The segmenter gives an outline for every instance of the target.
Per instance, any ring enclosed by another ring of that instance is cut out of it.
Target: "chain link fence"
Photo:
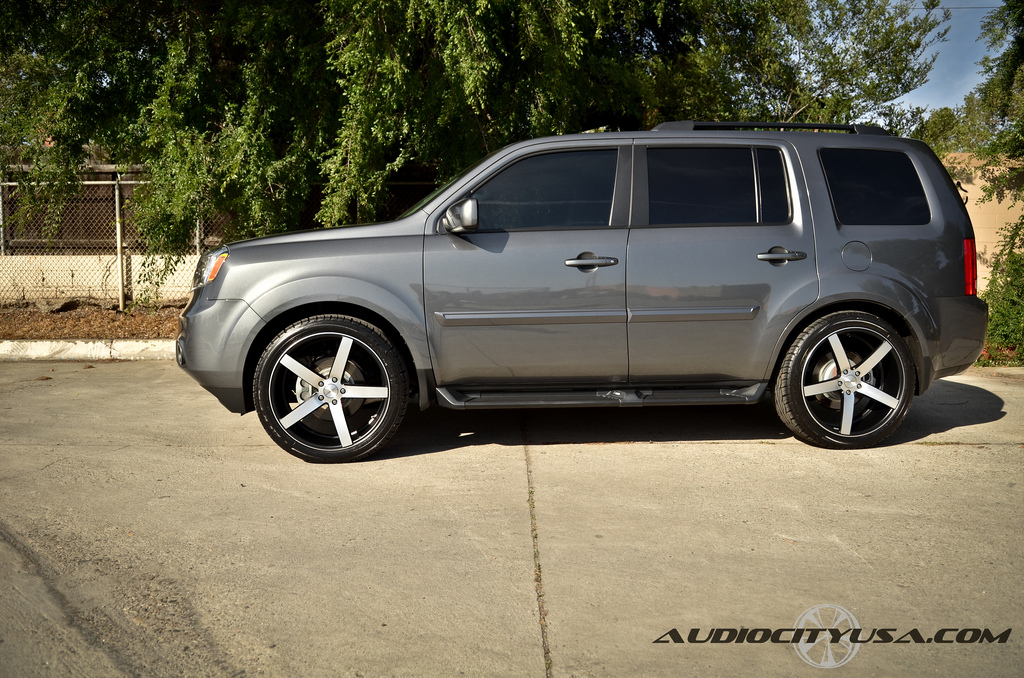
[[[166,303],[181,301],[188,295],[197,258],[207,247],[219,244],[229,223],[227,215],[196,224],[194,249],[157,290],[147,288],[143,276],[144,245],[132,221],[131,211],[124,207],[132,197],[137,186],[144,181],[141,174],[97,170],[83,182],[81,195],[65,206],[55,228],[46,226],[42,217],[36,217],[23,224],[13,225],[12,216],[18,211],[16,183],[0,181],[0,301],[0,305],[58,302],[67,299],[89,300],[106,305],[118,305],[122,310],[134,299],[143,294],[149,299]],[[433,189],[433,182],[408,181],[390,183],[388,198],[381,217],[386,220],[398,216]],[[309,219],[303,218],[305,228],[314,227],[311,209]]]
[[[144,287],[142,275],[145,248],[132,222],[131,213],[125,206],[142,180],[137,173],[95,172],[82,182],[81,194],[66,205],[54,224],[47,224],[41,215],[15,225],[13,218],[19,208],[15,182],[1,182],[0,203],[0,304],[7,305],[58,301],[68,299],[90,300],[107,305],[115,303],[123,310]],[[154,300],[177,302],[188,295],[196,259],[194,254],[181,263],[160,288],[147,291]],[[196,224],[196,255],[204,246],[203,241],[223,233],[223,223]]]

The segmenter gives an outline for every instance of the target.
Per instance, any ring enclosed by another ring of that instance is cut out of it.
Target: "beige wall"
[[[975,232],[978,255],[979,271],[979,290],[985,290],[991,270],[991,262],[999,241],[999,230],[1009,222],[1015,222],[1024,212],[1024,205],[1010,205],[1009,200],[1001,202],[994,199],[988,202],[979,202],[983,195],[984,181],[978,172],[968,172],[955,174],[962,192],[960,196],[968,198],[966,204]],[[962,154],[954,154],[953,158],[959,163],[967,161],[967,156]]]

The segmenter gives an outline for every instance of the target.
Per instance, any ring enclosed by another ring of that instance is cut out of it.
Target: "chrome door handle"
[[[595,257],[593,258],[583,258],[569,259],[565,260],[564,264],[569,267],[584,268],[591,268],[618,265],[619,259],[612,257]]]
[[[781,247],[773,247],[767,252],[757,254],[758,261],[767,261],[771,263],[784,263],[790,261],[794,261],[806,259],[808,255],[804,252],[794,251],[789,251]]]

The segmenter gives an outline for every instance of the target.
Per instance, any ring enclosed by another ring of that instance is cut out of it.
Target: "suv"
[[[973,226],[947,171],[924,143],[892,137],[877,127],[676,122],[646,132],[571,135],[525,141],[492,153],[391,223],[301,232],[237,242],[209,252],[199,261],[190,302],[179,318],[177,362],[234,413],[255,410],[268,433],[283,449],[308,460],[349,461],[364,458],[383,446],[399,426],[409,401],[458,409],[756,403],[773,397],[778,414],[798,439],[827,448],[856,448],[878,444],[901,424],[915,394],[973,364],[983,348],[988,308],[977,296]]]

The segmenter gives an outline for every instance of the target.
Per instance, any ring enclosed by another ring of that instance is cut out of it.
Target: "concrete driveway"
[[[1020,675],[1024,668],[1024,370],[978,370],[940,382],[915,402],[901,431],[882,448],[841,454],[794,442],[768,407],[413,413],[385,454],[351,465],[312,465],[293,458],[271,444],[254,415],[232,416],[170,362],[0,363],[0,676],[592,676],[817,675],[831,661],[846,675]]]

